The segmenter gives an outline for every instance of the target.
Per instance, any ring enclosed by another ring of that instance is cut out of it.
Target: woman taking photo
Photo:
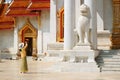
[[[27,60],[26,53],[26,49],[28,45],[26,40],[22,48],[21,49],[20,54],[21,52],[21,70],[20,68],[21,73],[24,73],[28,71]]]

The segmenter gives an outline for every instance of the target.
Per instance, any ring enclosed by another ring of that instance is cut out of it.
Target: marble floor
[[[28,59],[28,65],[29,71],[27,73],[23,74],[20,73],[20,60],[2,60],[2,62],[0,62],[0,80],[120,80],[120,73],[112,72],[101,73],[99,72],[63,72],[55,70],[58,68],[52,66],[57,64],[55,63],[57,62],[36,61],[32,61],[32,59]]]

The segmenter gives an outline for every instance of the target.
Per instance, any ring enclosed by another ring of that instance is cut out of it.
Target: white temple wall
[[[64,8],[64,0],[57,0],[57,11],[59,11],[63,6]]]
[[[50,31],[50,11],[49,10],[44,10],[41,12],[41,17],[40,18],[41,19],[41,26],[40,26],[43,33],[43,40],[42,41],[43,41],[43,52],[47,49],[47,45],[48,43],[52,43],[55,40],[53,39],[54,34],[52,34],[52,32]],[[41,39],[42,39],[42,38]]]
[[[18,27],[18,29],[21,29],[25,23],[27,18],[28,17],[17,17],[16,20],[16,27]]]
[[[113,19],[112,15],[112,11],[113,13],[112,8],[112,0],[97,0],[97,41],[98,49],[109,49],[110,45],[111,45],[110,36],[110,32],[112,29],[112,17]],[[106,47],[103,46],[107,45],[106,46]]]
[[[111,32],[112,28],[112,25],[113,21],[112,23],[113,19],[112,21],[113,17],[113,11],[112,7],[113,9],[112,4],[112,0],[103,0],[104,2],[104,6],[103,4],[104,8],[104,29],[106,30],[110,30]]]
[[[38,29],[39,24],[38,23],[38,17],[36,16],[34,17],[29,17],[30,21],[34,28]]]
[[[16,25],[20,30],[26,23],[28,18],[30,21],[30,22],[33,26],[34,27],[37,29],[38,27],[38,21],[36,16],[34,17],[18,17],[16,23],[17,21],[17,25]]]
[[[105,0],[99,0],[95,1],[97,2],[97,30],[99,31],[103,31],[104,29],[104,22],[103,13],[104,15],[103,8],[103,1]]]
[[[41,47],[44,47],[42,48],[43,50],[43,51],[47,49],[47,44],[52,42],[53,40],[52,39],[52,35],[50,31],[50,11],[48,10],[43,10],[41,11],[40,22],[40,30],[41,30],[43,34],[41,35],[39,35],[41,40],[38,41],[43,41],[43,43]],[[38,18],[38,17],[19,17],[17,20],[17,27],[20,29],[24,26],[27,20],[27,18],[29,18],[30,22],[33,26],[34,27],[38,30],[39,25]]]
[[[113,14],[112,5],[112,0],[96,0],[97,4],[97,29],[98,31],[109,30],[111,31],[112,27],[112,17],[113,19],[112,15],[113,16],[112,12]]]
[[[11,51],[14,47],[14,32],[12,28],[11,30],[9,29],[7,30],[0,30],[0,50],[5,50],[8,49],[11,53]]]

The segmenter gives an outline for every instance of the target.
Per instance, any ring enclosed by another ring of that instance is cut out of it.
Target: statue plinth
[[[88,43],[78,43],[73,49],[73,51],[77,52],[77,56],[80,57],[85,58],[83,57],[87,57],[87,60],[86,58],[87,62],[96,62],[94,61],[96,53],[95,51],[91,49],[91,45]]]
[[[75,50],[91,50],[91,47],[89,43],[79,43],[72,49]]]

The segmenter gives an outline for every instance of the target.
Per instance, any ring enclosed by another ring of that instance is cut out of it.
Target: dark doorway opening
[[[27,46],[26,52],[27,56],[32,56],[32,48],[33,50],[32,44],[33,42],[31,37],[25,37],[25,41],[26,39],[28,43],[28,48]]]

